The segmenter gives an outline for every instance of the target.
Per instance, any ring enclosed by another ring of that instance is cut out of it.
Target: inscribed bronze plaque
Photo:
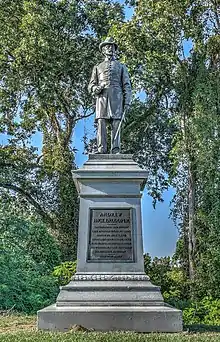
[[[88,251],[88,256],[87,261],[94,262],[134,262],[133,254],[132,219],[132,209],[90,209],[90,231]]]

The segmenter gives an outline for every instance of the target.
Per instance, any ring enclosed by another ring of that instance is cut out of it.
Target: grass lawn
[[[55,333],[36,331],[36,316],[11,315],[9,316],[0,316],[0,341],[8,342],[17,342],[34,341],[39,342],[44,341],[53,342],[58,341],[67,342],[67,341],[76,342],[137,342],[188,342],[220,342],[220,332],[207,332],[204,327],[200,329],[200,332],[195,332],[197,329],[191,329],[195,331],[189,332],[186,331],[178,334],[155,334],[157,333],[148,334],[121,332],[111,332],[107,333],[95,332],[76,332],[70,331],[66,333]]]

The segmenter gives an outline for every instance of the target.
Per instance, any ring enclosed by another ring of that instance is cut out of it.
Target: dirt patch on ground
[[[25,331],[36,331],[36,316],[22,316],[6,315],[4,314],[0,316],[0,333],[8,332]]]

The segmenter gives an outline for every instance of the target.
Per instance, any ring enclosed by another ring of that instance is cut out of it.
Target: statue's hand
[[[127,112],[129,111],[130,107],[130,105],[129,104],[125,104],[124,107],[124,111]]]
[[[101,93],[103,89],[103,87],[98,85],[99,86],[94,87],[93,90],[94,88],[94,93],[97,95]]]
[[[127,121],[127,117],[126,114],[129,110],[130,109],[130,105],[129,104],[125,104],[124,107],[124,111],[125,115],[124,115],[123,120],[126,124]]]

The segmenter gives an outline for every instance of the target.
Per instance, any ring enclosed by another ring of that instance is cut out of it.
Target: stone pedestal
[[[87,328],[101,331],[116,330],[128,330],[140,332],[177,332],[182,330],[182,316],[180,311],[165,304],[159,287],[152,285],[149,278],[144,272],[143,248],[141,216],[141,190],[147,175],[132,159],[132,155],[90,155],[88,160],[81,169],[74,171],[74,179],[80,198],[80,210],[78,244],[77,271],[68,285],[61,287],[56,303],[38,312],[38,329],[66,331],[76,324]]]

